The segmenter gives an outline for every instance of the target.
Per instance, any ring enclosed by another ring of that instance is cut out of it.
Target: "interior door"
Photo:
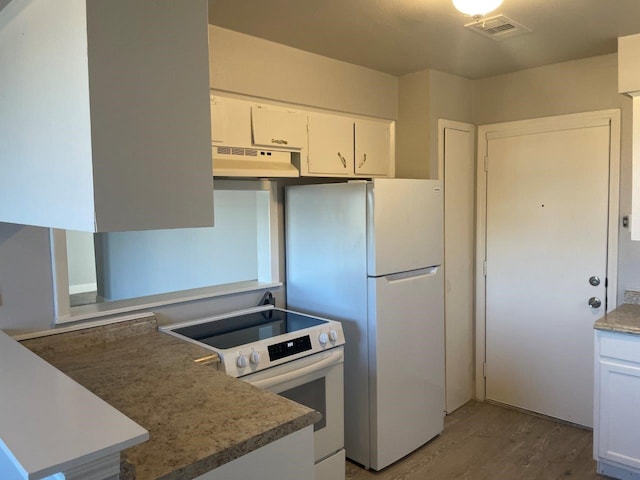
[[[591,427],[593,411],[593,322],[605,313],[609,198],[610,124],[603,124],[534,133],[522,132],[488,138],[486,228],[486,398]]]
[[[440,140],[443,144],[440,172],[443,176],[444,190],[444,263],[445,295],[446,406],[446,410],[449,414],[473,398],[474,380],[474,287],[473,267],[475,244],[474,226],[475,214],[475,165],[474,126],[470,124],[439,120]]]

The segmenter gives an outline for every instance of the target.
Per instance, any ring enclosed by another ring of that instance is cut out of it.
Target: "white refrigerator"
[[[342,321],[345,335],[345,447],[347,457],[367,468],[379,470],[400,459],[442,432],[445,406],[444,381],[444,291],[442,266],[443,250],[443,194],[440,182],[432,180],[395,179],[376,179],[367,181],[287,187],[285,194],[286,250],[286,291],[288,308]]]

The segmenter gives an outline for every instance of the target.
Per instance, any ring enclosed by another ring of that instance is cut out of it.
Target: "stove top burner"
[[[263,306],[219,316],[204,318],[180,324],[161,327],[162,331],[214,351],[220,356],[221,362],[216,367],[235,377],[240,377],[334,348],[344,345],[344,336],[340,322],[272,307]]]
[[[278,309],[271,309],[222,319],[214,322],[203,323],[175,329],[174,332],[183,336],[219,349],[228,349],[271,338],[281,335],[328,323],[324,320]]]

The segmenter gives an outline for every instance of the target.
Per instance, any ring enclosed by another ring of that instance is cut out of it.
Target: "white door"
[[[388,276],[368,279],[369,316],[368,320],[371,391],[371,467],[380,470],[411,452],[441,432],[443,428],[444,408],[444,347],[443,284],[442,271],[439,266],[426,269]]]
[[[593,413],[593,322],[605,314],[609,201],[610,143],[611,133],[609,118],[585,126],[568,124],[551,130],[497,132],[487,135],[486,234],[486,398],[583,425],[591,426]],[[589,305],[590,297],[598,298],[602,303]]]
[[[473,398],[474,388],[474,288],[473,266],[475,241],[474,230],[475,184],[474,139],[474,125],[444,120],[439,120],[440,164],[439,169],[444,187],[444,268],[445,292],[446,410],[449,414]]]

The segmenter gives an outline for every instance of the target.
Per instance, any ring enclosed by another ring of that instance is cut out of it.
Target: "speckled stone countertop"
[[[640,335],[640,305],[634,304],[623,304],[611,312],[606,314],[604,317],[595,322],[594,327],[595,329],[611,331],[623,333],[628,333]]]
[[[212,364],[195,363],[196,359],[211,356],[211,351],[157,331],[156,319],[150,318],[118,323],[23,341],[22,344],[148,430],[150,434],[150,440],[122,452],[121,480],[192,479],[230,461],[316,422],[321,415],[308,408],[219,372]]]

